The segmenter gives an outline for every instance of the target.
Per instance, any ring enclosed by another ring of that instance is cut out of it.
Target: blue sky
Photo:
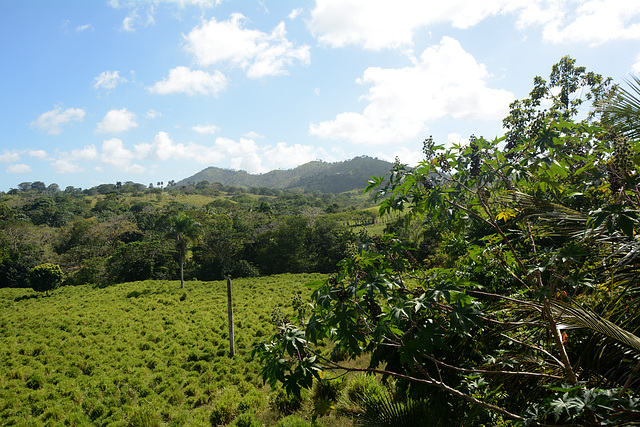
[[[34,181],[85,188],[104,183],[131,181],[146,184],[183,179],[211,165],[256,173],[291,168],[312,160],[339,161],[363,155],[412,163],[419,161],[423,138],[433,135],[437,142],[463,141],[472,134],[493,138],[502,133],[501,122],[512,100],[528,96],[534,75],[548,76],[552,65],[565,55],[573,56],[580,65],[621,82],[631,74],[640,74],[640,2],[624,0],[315,0],[234,1],[230,0],[3,0],[0,4],[0,55],[0,192]]]

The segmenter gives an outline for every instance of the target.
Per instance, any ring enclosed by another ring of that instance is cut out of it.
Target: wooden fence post
[[[230,276],[226,276],[227,283],[228,315],[229,340],[230,346],[230,355],[232,358],[235,354],[234,335],[233,305],[232,307],[232,294],[231,281]]]

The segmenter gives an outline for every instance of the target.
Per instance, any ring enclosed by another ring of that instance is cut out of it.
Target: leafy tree
[[[608,131],[595,120],[571,120],[579,112],[573,89],[602,80],[595,74],[572,70],[573,63],[565,58],[552,71],[551,85],[569,88],[558,92],[556,113],[538,117],[537,129],[507,127],[508,136],[491,141],[471,136],[469,145],[446,148],[426,139],[423,149],[425,158],[415,169],[397,162],[387,176],[372,178],[368,190],[380,201],[380,214],[403,215],[405,224],[448,224],[443,248],[448,262],[424,263],[414,257],[415,248],[395,236],[374,239],[369,245],[352,246],[349,256],[340,263],[341,271],[316,288],[311,298],[311,316],[293,324],[282,324],[273,338],[258,345],[253,353],[263,361],[262,377],[273,385],[281,381],[289,392],[298,393],[320,379],[320,371],[362,371],[396,379],[406,398],[441,408],[441,419],[464,425],[496,425],[509,420],[529,425],[619,425],[639,422],[637,367],[640,363],[640,338],[634,334],[640,328],[639,289],[635,279],[640,271],[639,219],[640,143],[628,139],[611,147]],[[370,365],[361,369],[339,360],[359,358],[367,354]],[[533,104],[523,106],[536,112],[541,98],[534,90]],[[321,344],[330,342],[335,346],[331,354],[323,353]],[[536,78],[536,87],[552,89]],[[516,134],[504,149],[503,141]],[[433,425],[445,425],[444,421],[433,420]]]
[[[186,259],[188,251],[188,245],[195,242],[200,238],[202,230],[200,224],[186,214],[181,212],[170,218],[170,226],[168,236],[175,240],[179,259],[181,288],[184,288],[184,263]]]
[[[37,266],[32,269],[29,276],[29,282],[31,287],[38,292],[47,292],[57,289],[62,284],[64,275],[59,265],[49,263],[45,263]]]
[[[160,241],[135,241],[128,243],[121,243],[113,252],[109,259],[107,271],[112,282],[118,283],[154,279],[167,279],[169,275],[174,269],[170,268],[170,262],[173,263],[172,259],[170,246]]]

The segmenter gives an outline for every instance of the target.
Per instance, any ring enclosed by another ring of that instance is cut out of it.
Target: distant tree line
[[[103,286],[113,283],[151,279],[179,279],[181,261],[185,280],[221,280],[226,275],[238,277],[289,272],[331,272],[343,257],[347,247],[362,238],[357,229],[346,224],[363,224],[373,215],[364,209],[367,204],[349,194],[302,193],[264,188],[240,188],[205,182],[186,186],[177,186],[171,181],[148,186],[128,181],[101,185],[88,189],[70,187],[60,190],[59,186],[38,181],[22,183],[0,196],[0,287],[26,287],[32,268],[47,262],[62,266],[66,285],[93,284]],[[201,226],[199,238],[182,253],[176,245],[172,228],[178,215],[186,216]],[[208,203],[189,204],[192,194],[210,198]]]

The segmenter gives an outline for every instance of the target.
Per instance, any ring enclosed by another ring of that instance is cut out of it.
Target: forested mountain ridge
[[[364,187],[371,176],[377,176],[386,174],[394,164],[386,161],[365,156],[361,156],[345,161],[332,163],[320,161],[312,161],[290,170],[275,170],[262,174],[250,174],[245,171],[237,171],[213,167],[207,168],[177,183],[180,186],[206,181],[210,183],[218,183],[240,187],[264,187],[276,189],[299,189],[324,193],[339,193]]]

